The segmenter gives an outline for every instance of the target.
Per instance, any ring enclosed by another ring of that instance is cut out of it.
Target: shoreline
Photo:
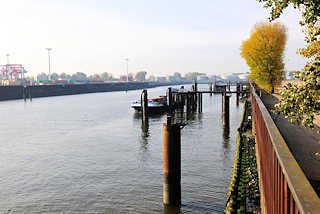
[[[109,83],[87,84],[61,85],[50,85],[28,86],[0,86],[0,101],[16,100],[21,99],[30,99],[42,97],[60,96],[82,94],[105,92],[126,91],[144,89],[159,87],[164,86],[170,86],[184,84],[190,84],[188,83],[165,83],[143,82],[132,82],[128,83],[124,82],[118,83]]]

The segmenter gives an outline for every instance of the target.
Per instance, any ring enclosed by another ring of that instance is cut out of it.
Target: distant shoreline
[[[71,95],[92,93],[107,92],[122,91],[137,90],[142,89],[153,88],[163,86],[167,86],[185,84],[190,84],[188,83],[167,83],[145,82],[120,82],[118,83],[104,83],[90,84],[56,85],[50,85],[28,86],[0,86],[0,101],[15,100],[24,98],[29,99],[31,94],[32,99],[33,98],[59,96]]]

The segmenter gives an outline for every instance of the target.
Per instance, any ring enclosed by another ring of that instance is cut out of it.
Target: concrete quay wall
[[[30,93],[32,98],[43,97],[58,96],[91,93],[106,92],[119,91],[134,90],[151,88],[155,87],[172,85],[174,84],[168,83],[162,83],[140,82],[133,82],[131,83],[101,83],[91,84],[57,85],[49,85],[29,86],[23,87],[25,86],[0,86],[0,101],[19,99],[23,99],[25,95],[28,99]]]

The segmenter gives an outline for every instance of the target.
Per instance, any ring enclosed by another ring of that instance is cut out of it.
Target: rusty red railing
[[[253,127],[256,136],[257,158],[261,192],[261,205],[263,213],[272,214],[287,214],[285,213],[295,214],[299,213],[304,214],[320,214],[320,200],[303,172],[294,158],[266,108],[259,97],[257,95],[253,86],[251,86],[252,115]]]

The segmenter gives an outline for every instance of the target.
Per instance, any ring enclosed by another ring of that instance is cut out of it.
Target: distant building
[[[208,76],[206,75],[198,75],[197,77],[197,81],[202,82],[208,82],[209,80]]]
[[[121,75],[120,77],[120,81],[126,82],[127,80],[127,76],[125,75]]]
[[[167,77],[162,76],[158,76],[157,78],[156,76],[156,81],[159,82],[166,82],[167,81]]]
[[[243,73],[245,74],[240,74],[238,75],[240,82],[248,82],[249,73]]]
[[[229,74],[222,74],[219,76],[217,76],[217,80],[220,81],[225,82],[229,82],[229,81],[234,83],[237,82],[248,82],[248,79],[249,73],[233,73]]]
[[[230,81],[233,82],[238,82],[240,80],[238,76],[234,74],[222,74],[221,76],[222,80],[224,80],[226,82]]]
[[[130,81],[134,81],[133,75],[130,75],[129,73],[128,80]]]
[[[168,76],[168,81],[173,82],[181,82],[182,80],[182,78],[178,76]]]
[[[155,82],[156,81],[156,77],[152,75],[151,77],[150,75],[148,79],[147,77],[147,81]]]

